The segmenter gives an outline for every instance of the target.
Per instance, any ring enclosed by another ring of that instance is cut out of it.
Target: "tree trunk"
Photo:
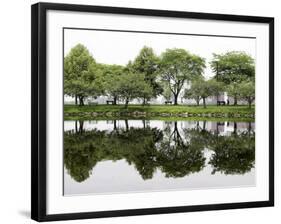
[[[174,125],[173,138],[175,142],[176,145],[178,146],[183,144],[183,142],[182,138],[178,129],[178,124],[176,120],[174,123]]]
[[[199,106],[199,104],[200,100],[196,100],[197,106]]]
[[[174,94],[174,105],[178,105],[178,94]]]
[[[84,121],[79,121],[79,133],[83,133],[83,131]]]
[[[252,125],[251,122],[248,122],[248,131],[249,135],[252,129]]]
[[[117,129],[116,120],[113,121],[114,125],[114,130],[116,130]]]
[[[144,120],[142,120],[144,130],[146,127],[146,121]]]
[[[79,97],[79,105],[82,106],[84,105],[84,97]]]
[[[249,109],[251,109],[251,100],[249,98],[248,103]]]
[[[142,105],[144,106],[146,103],[146,99],[147,98],[143,97],[143,101]]]
[[[205,109],[206,107],[206,100],[207,99],[203,98],[203,103]]]
[[[234,129],[233,133],[236,134],[237,132],[237,124],[238,123],[234,122]]]
[[[78,102],[77,95],[75,95],[75,104],[76,106]]]
[[[126,131],[130,130],[129,129],[128,120],[126,118],[125,123]]]
[[[125,107],[127,110],[129,102],[129,101],[130,100],[126,99],[125,103]]]
[[[113,101],[113,105],[117,105],[117,96],[114,96]]]
[[[232,104],[236,106],[237,104],[237,100],[238,102],[237,97],[238,96],[234,96],[234,104]]]
[[[197,121],[196,124],[196,130],[199,130],[200,125],[199,127],[199,121]]]
[[[178,139],[178,130],[177,121],[175,121],[174,124],[174,133],[173,131],[174,135],[174,140],[176,144],[179,142]]]
[[[77,122],[79,121],[75,120],[75,133],[79,132],[78,131]]]

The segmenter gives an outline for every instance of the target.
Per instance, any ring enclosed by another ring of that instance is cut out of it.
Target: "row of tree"
[[[216,75],[211,80],[205,80],[203,74],[206,67],[205,59],[197,55],[192,54],[184,49],[168,49],[159,56],[155,54],[152,48],[144,46],[136,58],[125,66],[117,65],[112,65],[97,63],[86,47],[81,44],[74,46],[64,60],[64,94],[75,98],[75,104],[84,105],[84,100],[88,97],[97,97],[103,95],[111,96],[113,100],[113,104],[117,104],[117,100],[124,100],[126,108],[131,99],[142,99],[144,105],[152,98],[162,95],[169,101],[173,97],[174,105],[178,105],[178,97],[180,93],[186,86],[186,84],[191,84],[191,88],[185,90],[184,97],[195,99],[198,105],[201,99],[206,107],[206,97],[218,94],[223,91],[228,91],[230,95],[234,97],[236,105],[238,99],[247,99],[250,106],[254,99],[254,80],[255,74],[254,61],[248,54],[241,52],[229,52],[225,54],[218,55],[214,54],[213,60],[209,63]]]
[[[220,94],[225,91],[227,91],[228,95],[229,96],[233,97],[234,101],[234,105],[237,105],[237,100],[242,100],[247,102],[250,108],[255,99],[255,89],[254,82],[250,81],[243,81],[240,83],[233,83],[229,85],[225,86],[224,83],[213,80],[215,79],[211,79],[206,81],[204,80],[197,80],[193,82],[191,88],[187,89],[185,89],[184,98],[190,99],[194,99],[196,102],[198,107],[201,100],[203,101],[203,105],[205,109],[206,107],[206,99],[211,96],[215,96]]]

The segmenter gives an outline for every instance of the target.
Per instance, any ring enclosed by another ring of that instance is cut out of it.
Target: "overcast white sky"
[[[136,57],[143,46],[152,47],[157,55],[159,55],[168,48],[183,48],[194,54],[198,55],[205,58],[207,67],[205,71],[205,77],[210,77],[214,75],[209,67],[209,63],[212,58],[212,53],[225,53],[229,51],[243,51],[249,54],[255,59],[256,51],[256,41],[255,39],[203,36],[178,35],[164,34],[133,33],[125,32],[102,31],[65,29],[64,38],[64,54],[67,55],[72,47],[79,43],[83,44],[88,48],[92,55],[98,63],[126,65],[129,60],[133,60]]]

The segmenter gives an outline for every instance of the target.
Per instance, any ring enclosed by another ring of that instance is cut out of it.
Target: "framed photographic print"
[[[45,221],[138,215],[228,209],[274,206],[274,18],[143,9],[45,3],[32,5],[32,220]]]

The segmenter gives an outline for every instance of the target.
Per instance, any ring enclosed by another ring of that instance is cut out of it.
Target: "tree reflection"
[[[178,121],[173,122],[174,126],[173,130],[171,130],[170,122],[169,124],[168,122],[165,130],[167,135],[160,144],[158,156],[157,158],[160,166],[161,171],[164,172],[166,177],[183,177],[191,173],[198,172],[204,167],[205,161],[203,150],[203,146],[198,144],[194,144],[193,139],[188,140],[190,141],[185,141],[182,136],[178,128]]]
[[[90,176],[90,172],[92,168],[96,165],[96,163],[102,159],[101,151],[100,149],[102,148],[99,139],[103,139],[105,132],[95,130],[90,132],[73,132],[69,131],[64,133],[64,162],[65,166],[72,178],[78,182],[82,182]],[[92,141],[93,138],[96,141]]]
[[[162,132],[155,128],[129,128],[128,121],[126,121],[125,129],[117,129],[116,124],[114,128],[115,130],[111,132],[95,130],[78,132],[68,131],[64,133],[64,160],[65,166],[72,178],[78,182],[82,182],[91,175],[91,171],[98,161],[106,160],[110,160],[114,161],[122,159],[126,159],[129,164],[133,164],[143,179],[151,179],[157,166],[156,158],[157,156],[157,151],[155,143],[159,142],[162,138]]]
[[[213,167],[212,173],[220,172],[226,174],[243,174],[249,171],[254,167],[255,157],[255,134],[250,124],[242,132],[238,130],[237,124],[233,124],[233,131],[229,134],[224,134],[217,128],[206,128],[206,122],[196,122],[192,125],[188,123],[187,127],[178,127],[180,123],[176,121],[170,122],[164,122],[164,128],[161,130],[157,128],[151,128],[149,122],[143,121],[142,127],[131,127],[128,120],[124,120],[124,128],[119,128],[116,121],[112,121],[113,127],[112,131],[107,130],[103,131],[95,129],[90,130],[86,130],[83,121],[75,121],[75,126],[74,130],[64,132],[64,163],[68,172],[73,179],[78,182],[82,182],[87,179],[98,162],[108,160],[114,161],[125,159],[131,165],[133,165],[139,174],[144,180],[151,179],[157,169],[161,170],[168,178],[172,177],[174,178],[183,177],[201,171],[206,165],[206,159],[204,155],[204,150],[212,150],[212,155],[208,163]]]
[[[212,138],[209,139],[210,141],[208,145],[209,149],[213,150],[214,154],[212,155],[209,163],[213,166],[212,174],[219,172],[226,174],[243,174],[249,171],[254,167],[255,159],[255,133],[251,127],[251,123],[248,124],[248,129],[243,131],[239,133],[237,131],[237,125],[238,124],[234,123],[234,131],[230,135],[226,136],[222,136],[217,133],[213,134]]]

